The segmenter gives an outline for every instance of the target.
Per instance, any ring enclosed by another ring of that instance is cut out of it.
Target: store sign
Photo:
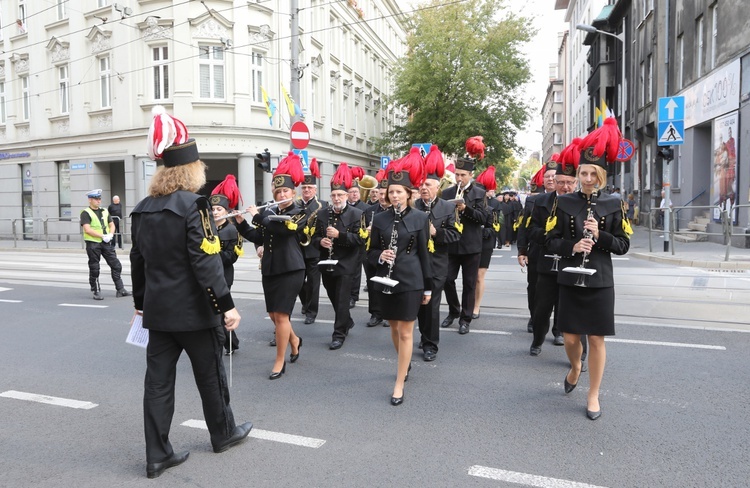
[[[0,160],[5,159],[23,158],[30,157],[30,152],[10,153],[4,152],[0,152]]]
[[[712,75],[708,76],[680,94],[685,96],[684,125],[686,129],[717,117],[739,108],[740,96],[740,81],[741,63],[738,59],[728,65],[719,69]]]

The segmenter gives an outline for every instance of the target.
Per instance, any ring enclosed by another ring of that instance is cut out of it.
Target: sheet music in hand
[[[143,318],[142,314],[135,313],[131,322],[131,327],[125,342],[139,347],[146,348],[149,340],[149,331],[143,328]]]

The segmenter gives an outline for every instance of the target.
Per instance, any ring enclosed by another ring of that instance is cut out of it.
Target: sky
[[[514,13],[532,18],[538,32],[526,46],[524,51],[529,63],[531,78],[526,88],[526,99],[531,109],[531,118],[525,129],[518,134],[517,142],[526,149],[518,155],[523,162],[535,151],[540,151],[542,146],[542,134],[536,131],[542,131],[541,110],[549,81],[549,65],[557,62],[557,33],[566,29],[564,21],[564,10],[554,11],[555,0],[507,0],[506,4]],[[397,0],[403,10],[407,11],[420,6],[425,0]]]

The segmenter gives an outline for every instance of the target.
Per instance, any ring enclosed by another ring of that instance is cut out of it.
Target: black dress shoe
[[[529,333],[533,333],[533,327],[532,320],[531,317],[527,323],[527,332]]]
[[[576,388],[577,384],[572,384],[568,382],[567,378],[569,373],[572,369],[567,373],[566,374],[564,380],[564,389],[566,394],[570,393]],[[579,376],[579,381],[580,379],[580,374]]]
[[[132,293],[123,288],[118,290],[117,289],[116,296],[118,298],[123,297],[132,296]]]
[[[247,422],[243,424],[235,427],[233,434],[228,438],[218,444],[213,444],[213,449],[215,453],[220,453],[225,451],[244,440],[249,434],[253,426],[252,422]]]
[[[442,322],[440,325],[442,328],[446,328],[451,326],[457,317],[456,316],[448,315]]]
[[[407,380],[408,382],[409,374],[412,368],[412,364],[410,363],[406,374],[404,379],[405,383]]]
[[[530,346],[530,356],[538,356],[541,352],[541,347]]]
[[[374,327],[382,324],[383,320],[383,319],[373,314],[368,321],[366,325],[368,327]]]
[[[340,349],[343,345],[343,341],[338,339],[334,339],[329,345],[329,349],[332,350],[336,350]]]
[[[404,394],[401,395],[403,396],[396,398],[398,397],[391,397],[391,405],[393,406],[397,406],[402,404],[404,399]]]
[[[295,363],[298,359],[300,354],[300,349],[303,343],[303,341],[301,337],[299,337],[298,352],[297,354],[291,354],[290,352],[290,363]]]
[[[424,351],[424,358],[423,358],[425,362],[430,362],[435,360],[437,352],[431,349],[428,349]]]
[[[564,344],[564,337],[561,335],[557,336],[556,335],[552,343],[556,346],[563,346]]]
[[[469,327],[470,327],[469,323],[464,322],[460,322],[459,325],[458,333],[464,335],[462,334],[467,334],[469,331]]]
[[[147,477],[150,479],[157,478],[167,469],[181,464],[187,460],[189,456],[189,451],[185,451],[178,454],[173,453],[170,457],[163,461],[158,463],[147,463]]]
[[[349,302],[349,309],[353,309],[356,305],[356,300],[352,298]]]
[[[274,380],[280,378],[285,372],[285,370],[286,362],[284,361],[283,365],[281,370],[277,372],[272,372],[269,377],[270,380]]]
[[[478,313],[473,313],[472,315],[472,319],[478,319],[480,316],[480,314]]]
[[[311,324],[315,322],[316,318],[317,317],[311,316],[306,316],[305,321],[304,319],[304,324]]]
[[[601,410],[597,411],[591,411],[587,409],[586,414],[589,419],[593,421],[599,419],[601,416]]]
[[[275,332],[274,332],[272,340],[269,342],[269,346],[274,347],[276,346],[276,339]]]
[[[382,324],[383,327],[390,327],[390,323],[386,320],[384,320]]]
[[[301,314],[303,315],[307,315],[307,310],[306,308],[302,308],[301,310]]]

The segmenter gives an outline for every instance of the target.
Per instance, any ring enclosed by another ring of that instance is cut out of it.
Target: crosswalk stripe
[[[325,440],[289,434],[264,430],[253,428],[248,437],[296,445],[304,447],[318,448],[325,444]],[[182,423],[183,426],[207,430],[206,421],[191,419]]]
[[[469,468],[468,473],[470,476],[474,476],[539,488],[605,488],[600,486],[560,479],[541,476],[524,473],[504,470],[475,465]]]
[[[657,341],[651,341],[627,339],[620,339],[607,337],[604,341],[608,342],[623,343],[664,346],[673,347],[691,348],[715,350],[726,350],[726,347],[722,346],[699,344],[681,343]]]
[[[16,391],[12,390],[10,390],[0,393],[0,397],[9,398],[53,405],[79,409],[91,409],[96,407],[99,405],[94,403],[76,400],[43,395]]]

